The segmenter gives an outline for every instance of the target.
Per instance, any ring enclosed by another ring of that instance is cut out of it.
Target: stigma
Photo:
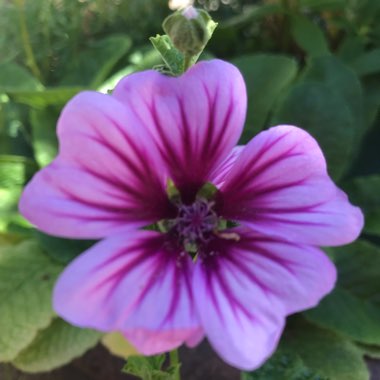
[[[218,228],[219,218],[213,207],[215,202],[201,198],[195,200],[191,205],[183,204],[179,204],[177,217],[171,221],[172,226],[171,230],[177,237],[179,241],[184,247],[185,250],[192,252],[200,245],[208,242]]]

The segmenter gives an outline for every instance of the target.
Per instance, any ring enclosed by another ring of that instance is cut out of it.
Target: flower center
[[[219,218],[213,208],[214,202],[202,198],[197,200],[190,205],[182,204],[178,205],[178,213],[176,218],[171,220],[171,232],[177,236],[179,241],[184,247],[187,252],[195,252],[200,244],[207,242],[211,237],[213,233],[218,227]]]

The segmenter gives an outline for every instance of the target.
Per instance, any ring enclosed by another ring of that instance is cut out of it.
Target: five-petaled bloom
[[[235,147],[242,130],[246,109],[246,90],[241,74],[234,66],[219,60],[198,63],[177,79],[152,70],[126,76],[117,86],[112,95],[84,91],[72,99],[63,110],[58,123],[59,155],[50,165],[36,174],[24,191],[20,204],[21,213],[45,233],[69,238],[104,239],[71,262],[59,279],[54,290],[54,308],[60,316],[75,325],[106,331],[120,331],[142,353],[149,355],[171,350],[184,343],[193,347],[206,336],[214,348],[225,361],[241,369],[255,369],[275,351],[287,315],[315,306],[334,286],[337,272],[328,257],[317,247],[343,245],[357,238],[363,223],[362,212],[348,202],[346,195],[336,187],[327,174],[325,159],[316,141],[306,132],[294,126],[283,125],[261,132],[244,147]],[[167,190],[167,183],[174,184],[180,195]],[[146,228],[154,224],[161,226],[161,232]],[[219,190],[215,192],[210,191],[211,183]]]

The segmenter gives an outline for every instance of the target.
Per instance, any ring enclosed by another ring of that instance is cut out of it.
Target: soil
[[[124,360],[111,356],[106,349],[101,346],[97,346],[82,357],[63,367],[50,373],[31,375],[25,374],[15,369],[9,365],[4,365],[0,366],[0,380],[135,380],[135,377],[121,373],[121,369],[124,364]],[[195,349],[182,348],[180,351],[180,356],[183,363],[181,373],[183,380],[239,380],[239,372],[221,361],[215,354],[205,341]],[[371,372],[371,380],[380,380],[380,361],[368,359],[367,363]]]

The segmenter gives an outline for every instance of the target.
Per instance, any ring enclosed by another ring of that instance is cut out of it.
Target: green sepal
[[[171,365],[164,370],[163,367],[166,357],[163,353],[162,355],[151,356],[147,357],[139,356],[131,356],[128,360],[123,369],[124,373],[136,376],[141,379],[146,380],[174,380],[178,378],[178,373],[180,368],[180,364],[176,365]]]
[[[183,73],[184,69],[184,57],[180,51],[174,47],[173,43],[167,35],[160,35],[158,34],[154,37],[150,37],[149,39],[155,48],[161,56],[167,68],[160,66],[159,71],[163,73],[172,75],[177,76]]]

